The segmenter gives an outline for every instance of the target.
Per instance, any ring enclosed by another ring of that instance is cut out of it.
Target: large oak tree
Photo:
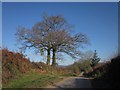
[[[73,57],[74,59],[78,54],[79,56],[79,51],[77,49],[83,44],[84,44],[88,43],[88,39],[85,34],[80,33],[74,34],[76,35],[70,34],[72,33],[71,31],[72,25],[69,24],[63,17],[58,15],[52,16],[50,16],[44,15],[42,21],[37,23],[34,25],[33,25],[32,29],[29,30],[23,27],[19,27],[16,34],[17,38],[21,44],[23,49],[30,48],[32,47],[38,50],[42,53],[46,51],[47,51],[47,64],[50,65],[50,61],[51,51],[52,53],[52,65],[55,65],[56,63],[56,53],[59,52],[63,52]]]

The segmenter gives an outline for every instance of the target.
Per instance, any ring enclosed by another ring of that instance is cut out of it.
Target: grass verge
[[[45,74],[41,74],[33,72],[30,73],[28,73],[18,78],[11,80],[8,84],[4,85],[3,84],[3,88],[41,88],[47,85],[51,85],[54,84],[54,83],[59,81],[63,79],[56,75]]]

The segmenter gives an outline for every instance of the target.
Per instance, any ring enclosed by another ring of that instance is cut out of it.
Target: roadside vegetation
[[[54,84],[54,83],[59,81],[67,77],[76,76],[82,76],[83,73],[88,71],[93,69],[92,68],[90,65],[90,61],[89,60],[85,60],[76,62],[73,64],[68,66],[64,66],[64,67],[57,65],[59,66],[46,65],[45,63],[41,62],[32,62],[28,59],[22,54],[18,52],[14,52],[10,51],[6,48],[5,48],[1,50],[2,52],[2,82],[3,88],[28,88],[30,87],[35,88],[45,87],[43,86]]]
[[[120,88],[119,82],[120,83],[119,79],[120,73],[119,74],[120,70],[120,56],[116,56],[118,57],[115,57],[109,61],[102,63],[96,66],[95,67],[94,71],[86,73],[85,74],[86,77],[92,77],[95,79],[92,80],[92,84],[94,88]]]
[[[9,83],[4,85],[3,83],[3,87],[8,88],[42,88],[46,86],[47,85],[51,85],[56,82],[57,82],[62,79],[63,78],[61,78],[57,75],[46,74],[42,74],[34,72],[31,72],[24,74],[18,77],[17,75],[16,79],[12,79]]]
[[[59,81],[66,77],[73,76],[73,74],[68,74],[67,69],[65,69],[65,67],[50,66],[45,64],[41,62],[32,62],[28,59],[22,54],[18,52],[14,52],[10,51],[6,48],[5,48],[1,50],[2,52],[2,84],[3,88],[31,88],[29,87],[33,88],[37,88],[44,87],[44,86],[54,84],[54,83]]]
[[[92,83],[93,87],[98,88],[104,88],[115,87],[119,87],[119,75],[120,69],[119,67],[120,63],[119,58],[120,60],[120,56],[113,58],[111,61],[99,63],[93,68],[91,65],[91,60],[80,60],[76,62],[71,65],[62,67],[63,66],[54,66],[46,65],[45,63],[41,62],[32,62],[28,59],[22,54],[18,52],[12,52],[5,48],[5,49],[0,50],[2,51],[2,84],[3,88],[40,88],[44,87],[48,85],[53,85],[57,82],[64,79],[64,78],[74,76],[83,76],[93,78]]]

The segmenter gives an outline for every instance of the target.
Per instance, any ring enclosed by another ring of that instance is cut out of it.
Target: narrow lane
[[[92,88],[90,79],[89,78],[81,77],[71,77],[67,78],[57,83],[52,86],[47,86],[47,88]]]

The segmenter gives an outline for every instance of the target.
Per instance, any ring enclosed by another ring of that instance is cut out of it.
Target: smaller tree
[[[96,50],[95,51],[93,57],[92,59],[91,57],[91,67],[93,67],[97,65],[100,60],[100,58],[98,58]]]

